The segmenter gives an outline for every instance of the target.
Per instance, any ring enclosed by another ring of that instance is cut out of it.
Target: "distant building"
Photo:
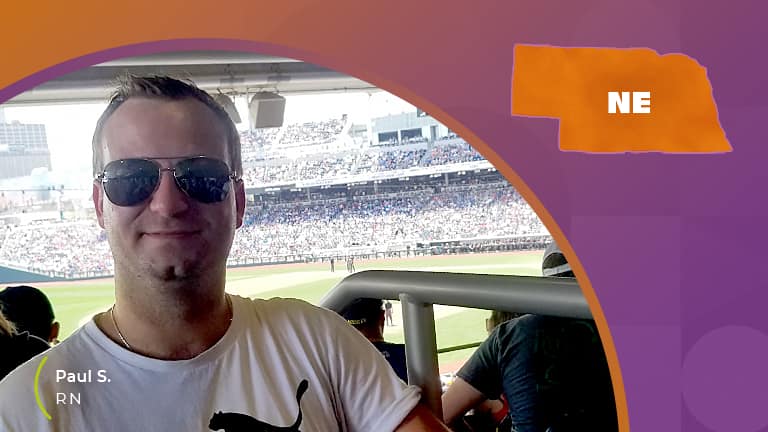
[[[371,120],[372,144],[375,146],[381,146],[411,144],[439,140],[451,135],[451,131],[446,127],[430,116],[420,110],[418,111],[410,112],[392,115],[376,118]]]
[[[44,168],[51,169],[50,153],[48,146],[45,126],[41,124],[24,124],[17,122],[10,123],[0,123],[0,179],[27,176],[36,168]]]

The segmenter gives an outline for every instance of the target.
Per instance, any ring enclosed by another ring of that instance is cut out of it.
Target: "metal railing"
[[[563,278],[413,271],[369,270],[352,274],[341,281],[320,301],[320,305],[338,312],[357,298],[399,298],[402,303],[402,309],[409,383],[421,387],[424,401],[438,417],[442,419],[441,388],[439,376],[433,304],[438,304],[474,308],[577,318],[592,318],[588,305],[575,279]]]

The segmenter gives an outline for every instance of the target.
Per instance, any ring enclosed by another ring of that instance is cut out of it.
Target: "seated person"
[[[509,425],[508,406],[505,398],[502,394],[499,399],[488,399],[482,402],[473,408],[473,415],[465,417],[465,419],[472,430],[509,430]],[[490,336],[494,329],[503,323],[523,315],[518,313],[494,310],[486,321],[486,330]]]
[[[22,285],[8,287],[0,292],[0,306],[6,318],[14,324],[17,333],[27,332],[50,343],[57,342],[60,326],[55,320],[53,308],[47,296],[40,290],[31,286]]]
[[[43,340],[26,332],[18,334],[12,324],[0,312],[0,354],[0,381],[18,366],[40,353],[48,349],[49,345]]]
[[[618,427],[615,403],[608,366],[594,322],[590,320],[531,315],[524,315],[499,325],[460,370],[455,381],[443,396],[444,421],[449,424],[454,422],[470,408],[487,399],[498,399],[502,394],[508,403],[512,430],[519,432],[598,431],[615,431]],[[557,246],[553,244],[545,251],[543,273],[549,276],[571,275],[572,271]]]
[[[385,323],[385,312],[382,306],[382,299],[362,298],[356,300],[341,311],[340,315],[346,319],[348,323],[354,327],[361,333],[381,352],[390,364],[396,373],[403,381],[407,382],[407,373],[405,353],[405,345],[386,342],[383,337],[383,331]]]
[[[491,312],[490,317],[486,319],[486,329],[489,335],[497,327],[501,324],[508,321],[523,315],[519,313],[502,311],[495,310]]]
[[[510,422],[508,414],[508,406],[504,397],[503,393],[499,399],[487,399],[472,408],[463,419],[463,424],[454,424],[454,430],[461,431],[467,430],[472,431],[505,431],[510,430],[509,427]],[[489,336],[498,325],[523,315],[518,313],[494,310],[489,317],[485,321],[487,331]]]

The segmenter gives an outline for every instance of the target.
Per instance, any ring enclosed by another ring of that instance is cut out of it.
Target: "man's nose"
[[[174,178],[173,172],[164,170],[160,174],[160,182],[155,192],[151,198],[150,209],[155,212],[167,216],[172,216],[186,211],[189,207],[189,198],[178,186]]]

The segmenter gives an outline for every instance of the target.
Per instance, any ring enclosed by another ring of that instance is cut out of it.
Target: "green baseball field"
[[[229,269],[227,280],[227,292],[253,298],[289,297],[302,299],[315,304],[342,279],[349,274],[345,269],[345,265],[343,261],[336,263],[336,272],[331,272],[328,263],[318,264],[298,264]],[[540,275],[542,251],[417,257],[369,261],[355,260],[356,271],[376,269],[390,269],[474,273],[514,275]],[[65,338],[96,313],[107,310],[114,302],[113,282],[110,278],[94,281],[78,281],[58,283],[35,284],[48,295],[54,306],[57,321],[61,323],[61,339]],[[485,320],[489,315],[489,311],[436,305],[435,312],[438,349],[482,341],[486,337]],[[440,354],[439,359],[441,372],[455,370],[472,353],[471,349]],[[393,311],[394,325],[385,327],[385,337],[388,341],[403,342],[402,322],[399,302],[393,301]]]

